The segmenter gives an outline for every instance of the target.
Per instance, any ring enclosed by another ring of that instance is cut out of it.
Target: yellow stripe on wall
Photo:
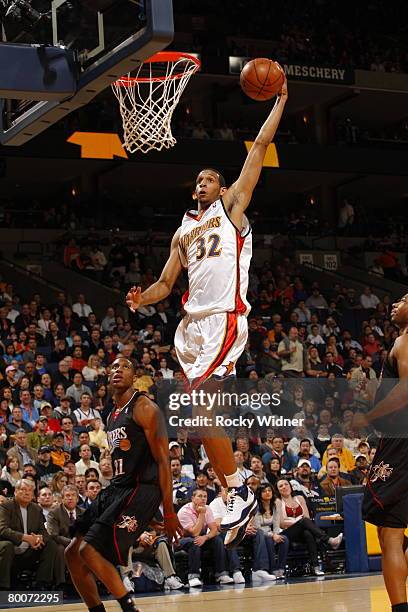
[[[273,142],[268,147],[266,153],[263,164],[263,167],[280,167],[278,154],[276,146]],[[248,153],[253,146],[253,141],[243,141],[246,147]]]

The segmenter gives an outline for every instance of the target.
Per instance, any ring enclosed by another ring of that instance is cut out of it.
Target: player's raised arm
[[[183,534],[183,530],[178,521],[177,516],[174,511],[172,496],[172,479],[169,465],[168,446],[168,438],[163,416],[158,407],[147,397],[144,401],[140,401],[134,409],[133,418],[138,424],[142,426],[152,454],[158,466],[160,488],[162,496],[163,509],[165,530],[171,541],[172,538],[178,539],[178,536]]]
[[[399,381],[387,395],[382,400],[378,402],[376,406],[365,415],[356,414],[353,422],[358,427],[363,427],[367,424],[375,422],[378,419],[399,411],[406,408],[408,395],[408,334],[402,334],[397,340],[393,349],[393,356],[396,360],[398,364]]]
[[[179,240],[181,228],[179,228],[174,235],[171,243],[170,254],[159,279],[144,291],[142,292],[140,287],[132,287],[126,297],[126,303],[133,313],[140,307],[144,305],[154,304],[164,299],[170,294],[175,283],[182,269],[179,253]]]
[[[258,182],[267,148],[272,141],[274,137],[280,122],[288,96],[287,85],[286,77],[275,104],[264,124],[261,128],[247,157],[239,177],[231,186],[223,197],[224,203],[230,215],[233,222],[239,227],[241,226],[242,216],[250,201],[254,190]]]

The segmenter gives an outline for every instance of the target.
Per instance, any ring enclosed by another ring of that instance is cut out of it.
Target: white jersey
[[[225,209],[223,202],[219,199],[208,207],[200,216],[197,211],[188,211],[183,217],[179,242],[179,250],[181,261],[188,271],[189,289],[183,301],[186,312],[193,316],[202,316],[224,312],[234,312],[247,315],[251,308],[246,298],[249,268],[252,252],[252,235],[248,220],[244,216],[244,227],[240,233],[230,219]]]

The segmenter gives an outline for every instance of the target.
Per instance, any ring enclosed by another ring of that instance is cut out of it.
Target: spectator
[[[99,462],[101,454],[100,449],[96,446],[91,444],[90,439],[90,434],[87,430],[82,430],[78,435],[78,446],[74,447],[71,452],[71,457],[75,462],[79,461],[80,457],[79,453],[81,445],[86,444],[90,447],[91,451],[91,459],[94,461]]]
[[[45,483],[49,484],[53,477],[53,475],[61,470],[60,466],[54,464],[51,458],[51,450],[52,450],[50,446],[41,446],[38,452],[38,462],[36,466],[38,478]]]
[[[301,438],[299,445],[299,450],[297,456],[295,453],[294,463],[299,467],[302,461],[306,460],[308,461],[313,472],[318,473],[321,468],[321,464],[317,456],[318,452],[314,447],[309,439],[305,438]]]
[[[330,448],[334,448],[335,449],[340,462],[340,470],[347,473],[354,469],[355,465],[354,457],[351,452],[344,447],[344,436],[339,433],[335,433],[331,439],[331,444],[327,448],[322,458],[322,465],[326,466],[328,459],[327,453]]]
[[[170,468],[172,476],[173,496],[173,504],[177,509],[190,501],[192,491],[195,486],[194,480],[187,476],[182,474],[181,466],[181,462],[179,458],[172,458],[170,461]]]
[[[83,384],[83,378],[81,372],[76,372],[73,377],[73,384],[67,388],[66,393],[67,396],[73,399],[74,403],[79,405],[81,401],[82,394],[87,393],[91,398],[92,394],[91,389],[87,386]]]
[[[261,457],[257,455],[253,455],[251,458],[250,463],[250,468],[252,472],[259,480],[261,484],[265,484],[269,482],[266,474],[263,469],[263,465]]]
[[[340,486],[345,486],[350,484],[350,482],[340,477],[340,461],[338,457],[333,457],[327,461],[326,468],[327,474],[326,478],[321,481],[320,486],[324,493],[330,497],[335,497],[335,489]]]
[[[207,492],[207,500],[209,506],[213,500],[217,497],[218,491],[214,489],[209,486],[210,482],[206,471],[202,470],[198,470],[196,475],[196,479],[195,483],[197,488],[201,489]]]
[[[286,536],[290,542],[301,541],[305,543],[308,549],[314,574],[319,576],[324,574],[319,565],[318,558],[318,549],[325,550],[330,547],[334,549],[338,548],[342,540],[342,533],[335,538],[331,538],[323,531],[315,526],[314,522],[310,518],[309,512],[304,498],[293,494],[293,490],[289,481],[283,479],[277,482],[278,498],[276,502],[277,514],[277,523],[282,530],[280,534]]]
[[[335,363],[335,359],[334,355],[332,351],[327,351],[325,355],[325,361],[324,368],[327,376],[332,373],[337,378],[343,378],[343,368]]]
[[[76,475],[75,478],[75,485],[77,489],[78,493],[78,505],[83,508],[85,508],[86,496],[86,483],[87,485],[86,479],[84,474],[82,475]]]
[[[23,479],[16,484],[14,499],[6,500],[0,507],[0,554],[2,561],[2,570],[0,576],[0,588],[10,591],[11,583],[11,574],[22,569],[31,569],[36,561],[40,562],[35,571],[36,589],[46,588],[50,589],[57,569],[62,560],[57,558],[57,547],[45,529],[43,513],[40,507],[33,502],[35,485],[31,480]]]
[[[323,309],[328,309],[328,305],[326,300],[320,292],[319,288],[314,288],[311,296],[306,299],[305,306],[311,311]]]
[[[206,505],[207,499],[207,492],[200,489],[195,489],[192,494],[192,501],[183,506],[178,512],[178,518],[184,530],[184,537],[181,538],[179,544],[180,549],[188,551],[188,582],[190,587],[201,587],[203,583],[200,578],[201,568],[201,561],[202,551],[209,549],[212,551],[214,558],[216,582],[220,584],[228,584],[235,581],[229,576],[226,570],[227,565],[226,552],[222,538],[218,534],[218,528],[210,508]]]
[[[19,463],[19,470],[22,471],[25,464],[30,463],[36,463],[37,458],[37,454],[35,450],[28,447],[27,438],[27,432],[23,429],[17,429],[14,437],[15,441],[15,445],[7,451],[7,456],[16,458]]]
[[[50,486],[52,492],[55,497],[61,502],[62,496],[62,491],[64,487],[68,484],[68,476],[62,471],[60,470],[54,474],[51,481]]]
[[[65,440],[62,432],[55,432],[53,440],[53,446],[51,450],[51,458],[54,464],[58,466],[62,469],[66,461],[66,460],[70,458],[69,454],[64,449],[64,444]]]
[[[368,472],[368,464],[367,457],[360,453],[356,455],[355,460],[356,467],[348,473],[350,477],[352,485],[359,485],[366,484],[366,480]]]
[[[307,343],[313,346],[317,347],[320,345],[325,345],[325,342],[322,337],[319,333],[319,329],[317,325],[312,325],[311,328],[311,332],[308,336],[306,342],[307,340]]]
[[[72,459],[67,459],[64,465],[63,469],[64,473],[67,477],[67,484],[71,485],[75,485],[76,470],[75,463]]]
[[[376,295],[372,293],[372,287],[366,286],[363,291],[360,297],[360,302],[363,309],[370,309],[375,310],[377,306],[380,302],[380,299]]]
[[[102,331],[105,333],[111,333],[116,326],[115,312],[113,307],[108,307],[106,311],[106,314],[102,321],[101,326]]]
[[[81,318],[86,318],[93,312],[93,308],[88,304],[86,302],[85,295],[83,294],[79,294],[78,297],[78,301],[72,305],[72,311]]]
[[[133,561],[132,568],[121,568],[122,578],[125,573],[123,581],[125,587],[130,591],[134,591],[134,585],[132,578],[137,576],[138,572],[135,566],[137,562],[144,561],[150,565],[155,561],[164,573],[164,588],[167,590],[179,590],[185,586],[178,577],[172,561],[166,536],[157,529],[149,529],[141,534],[137,541],[137,547],[133,549]]]
[[[47,530],[58,546],[62,546],[63,551],[71,541],[70,528],[74,522],[84,511],[78,505],[78,493],[76,487],[71,485],[65,485],[62,490],[62,503],[48,512],[47,521]]]
[[[35,409],[33,405],[30,391],[26,390],[20,391],[20,407],[22,411],[22,419],[29,424],[32,429],[34,427],[39,418],[39,413],[37,409]]]
[[[106,371],[105,367],[101,366],[99,358],[97,355],[90,355],[88,361],[87,365],[82,369],[82,374],[86,382],[96,382],[99,377],[106,375]]]
[[[74,416],[76,420],[78,425],[85,427],[90,426],[95,419],[101,419],[101,415],[98,411],[91,407],[92,399],[92,393],[89,391],[83,391],[80,396],[80,405],[74,412]]]
[[[109,448],[108,444],[107,435],[103,428],[102,421],[100,417],[95,417],[91,423],[93,429],[89,433],[90,444],[99,448],[97,449],[104,450],[102,449],[108,450]]]
[[[84,509],[87,509],[95,500],[100,492],[102,488],[101,483],[97,480],[89,480],[85,486],[85,500],[83,504]]]
[[[304,348],[302,343],[299,339],[299,333],[296,327],[291,326],[288,333],[288,337],[283,339],[278,346],[278,355],[281,359],[282,367],[281,366],[282,372],[286,377],[302,377],[304,368]]]
[[[45,415],[40,416],[33,432],[28,433],[27,438],[27,443],[29,447],[37,451],[41,446],[48,445],[52,444],[53,435],[52,431],[49,430],[48,425],[48,419]]]
[[[102,488],[106,488],[110,483],[110,482],[113,477],[113,469],[112,462],[110,456],[108,456],[101,459],[99,463],[100,477],[100,481]]]
[[[54,418],[56,418],[62,423],[63,419],[69,416],[76,425],[76,420],[74,415],[72,414],[71,407],[71,398],[65,395],[60,399],[60,405],[56,407],[53,413]]]
[[[14,456],[7,456],[5,465],[2,469],[0,477],[2,481],[8,482],[14,490],[15,485],[22,477],[23,472],[20,468],[18,458]]]
[[[18,405],[12,408],[10,420],[6,424],[7,433],[15,435],[17,431],[23,429],[27,433],[33,430],[32,429],[31,426],[22,419],[22,410]]]
[[[159,362],[160,368],[160,370],[159,370],[162,374],[164,379],[172,379],[174,375],[174,371],[169,368],[168,369],[167,359],[163,358],[161,358]]]
[[[44,522],[46,525],[47,518],[50,511],[54,504],[52,490],[47,486],[42,486],[38,494],[38,504],[42,511],[44,518]]]
[[[274,574],[277,579],[284,579],[285,575],[286,562],[288,554],[290,542],[286,535],[281,535],[281,528],[276,524],[275,495],[272,486],[268,484],[261,485],[258,491],[259,508],[254,521],[256,527],[264,533],[269,560],[269,572]],[[275,559],[276,549],[278,550],[277,565]],[[274,522],[274,513],[275,515],[275,525]]]
[[[320,488],[316,478],[316,474],[312,472],[310,460],[305,459],[300,459],[294,474],[294,478],[289,482],[295,492],[299,491],[307,499],[321,496]]]
[[[71,454],[72,450],[79,445],[79,438],[77,432],[74,431],[74,421],[71,416],[67,415],[62,418],[61,421],[62,432],[64,439],[63,450]]]
[[[89,444],[81,444],[79,451],[80,460],[76,462],[76,471],[77,475],[85,474],[86,470],[90,468],[93,468],[97,470],[98,474],[100,474],[99,466],[97,462],[91,460],[91,450]]]
[[[252,470],[249,469],[245,467],[244,462],[244,456],[242,452],[243,451],[237,450],[234,452],[234,456],[238,471],[240,475],[244,482],[249,476],[253,474]]]
[[[272,440],[272,450],[266,453],[262,457],[262,461],[264,465],[268,464],[271,460],[274,457],[278,458],[280,462],[282,469],[285,469],[286,471],[290,471],[292,466],[292,459],[287,451],[284,447],[284,442],[282,436],[274,436]]]

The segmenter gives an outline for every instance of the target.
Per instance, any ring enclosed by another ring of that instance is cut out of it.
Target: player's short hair
[[[226,188],[227,186],[226,181],[223,175],[217,170],[213,168],[209,167],[208,168],[204,168],[204,169],[200,171],[200,173],[204,171],[204,170],[208,170],[216,174],[218,178],[220,185],[220,187],[222,187]]]

